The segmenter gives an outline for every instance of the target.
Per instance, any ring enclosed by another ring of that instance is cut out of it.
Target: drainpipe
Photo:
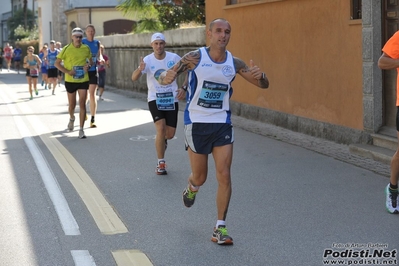
[[[92,22],[91,17],[92,13],[92,9],[90,6],[89,11],[89,24],[93,23]]]

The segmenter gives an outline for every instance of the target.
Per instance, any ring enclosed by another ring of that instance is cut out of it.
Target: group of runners
[[[14,63],[14,67],[18,74],[20,73],[21,63],[22,51],[18,44],[17,43],[15,48],[8,43],[5,44],[7,45],[3,48],[0,47],[0,71],[2,71],[3,67],[3,58],[5,59],[6,67],[9,73],[13,62]]]
[[[214,19],[206,32],[210,45],[190,52],[181,57],[176,54],[165,51],[166,39],[162,33],[153,34],[150,41],[153,52],[140,60],[132,74],[132,81],[138,80],[145,73],[147,77],[148,95],[148,106],[152,116],[157,133],[155,143],[158,161],[155,171],[156,175],[166,175],[165,152],[168,140],[173,138],[176,130],[178,114],[178,100],[187,99],[184,117],[184,130],[185,144],[191,168],[187,184],[182,194],[183,203],[187,207],[192,207],[201,186],[206,182],[208,174],[208,156],[212,153],[216,168],[216,177],[218,184],[216,199],[217,217],[211,240],[221,245],[233,245],[233,238],[227,233],[226,218],[232,190],[230,173],[233,154],[234,133],[231,121],[231,114],[229,102],[232,92],[231,84],[238,73],[248,82],[262,89],[268,88],[269,82],[264,72],[251,60],[248,65],[242,60],[232,55],[226,48],[230,40],[231,28],[230,23],[224,19]],[[96,94],[98,82],[97,66],[109,65],[99,41],[94,39],[95,30],[93,25],[88,25],[84,31],[80,28],[74,28],[71,33],[72,42],[61,49],[55,48],[56,42],[50,41],[50,48],[42,47],[41,56],[34,54],[33,46],[28,47],[28,54],[24,59],[24,66],[30,79],[36,80],[43,61],[47,64],[47,72],[49,83],[56,86],[51,78],[56,79],[59,71],[65,74],[65,86],[67,93],[69,118],[67,129],[73,132],[75,119],[75,106],[79,104],[79,139],[85,139],[84,125],[87,118],[86,111],[87,100],[90,99],[90,127],[96,127],[95,120],[97,105]],[[183,84],[177,85],[176,78],[183,73],[185,77]],[[50,74],[51,66],[54,66],[55,74]]]

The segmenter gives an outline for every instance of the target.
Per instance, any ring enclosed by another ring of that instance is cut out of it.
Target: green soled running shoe
[[[226,229],[225,225],[219,225],[218,228],[214,228],[213,234],[211,240],[216,243],[220,245],[232,245],[233,243],[233,239],[229,236],[227,232],[227,227]]]
[[[390,184],[388,184],[385,189],[386,197],[386,208],[389,213],[395,214],[399,214],[398,198],[398,191],[392,191],[390,188]]]
[[[198,193],[198,189],[197,191],[192,191],[190,188],[190,183],[187,188],[183,191],[183,202],[185,206],[189,208],[190,207],[194,204],[196,194]]]

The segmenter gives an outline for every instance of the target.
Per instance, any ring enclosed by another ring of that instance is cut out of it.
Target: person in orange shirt
[[[398,214],[399,212],[399,208],[397,200],[398,196],[398,188],[399,166],[399,145],[396,151],[392,158],[391,163],[391,167],[390,182],[385,189],[386,197],[386,208],[389,213]],[[378,67],[384,70],[395,69],[399,72],[399,31],[397,31],[386,43],[382,49],[382,54],[378,61]],[[397,91],[396,102],[397,110],[396,121],[397,137],[399,141],[399,76],[398,74],[397,85]]]

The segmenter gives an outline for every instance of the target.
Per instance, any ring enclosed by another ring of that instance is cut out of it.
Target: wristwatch
[[[181,87],[184,91],[187,91],[187,86],[185,85]]]
[[[265,74],[263,71],[260,79],[261,80],[265,80],[266,78]]]

